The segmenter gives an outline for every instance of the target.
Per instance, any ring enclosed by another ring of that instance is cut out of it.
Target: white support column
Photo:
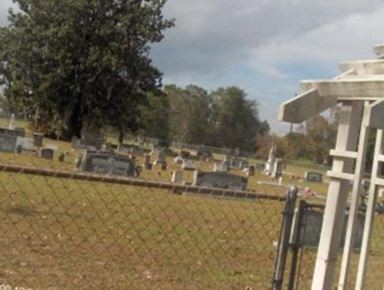
[[[346,289],[347,285],[348,274],[351,254],[353,248],[357,218],[358,209],[360,205],[361,199],[360,193],[361,189],[361,183],[364,170],[366,156],[369,127],[362,121],[361,127],[355,167],[355,173],[353,182],[353,186],[351,196],[351,203],[349,211],[349,216],[346,235],[343,255],[340,273],[338,289],[342,290]],[[364,108],[364,116],[368,114],[369,104],[368,102]]]
[[[332,177],[329,186],[319,247],[316,262],[314,276],[312,284],[312,290],[330,290],[332,287],[342,226],[344,219],[345,208],[349,189],[349,181],[339,178]],[[336,151],[354,151],[356,148],[361,119],[362,107],[363,103],[361,101],[343,105],[340,112],[340,120],[336,145]],[[352,160],[345,160],[345,158],[336,158],[333,162],[332,172],[339,173],[351,173],[353,166]]]
[[[364,230],[362,245],[359,262],[355,289],[359,290],[363,289],[365,277],[367,262],[369,251],[370,242],[372,234],[372,227],[374,219],[374,214],[377,195],[377,184],[376,184],[379,167],[379,157],[382,153],[383,142],[384,142],[382,129],[378,129],[377,132],[372,171],[371,176],[371,182],[370,184],[368,201],[365,219]]]

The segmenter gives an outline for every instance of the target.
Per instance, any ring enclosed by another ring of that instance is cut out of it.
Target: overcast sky
[[[155,63],[164,74],[164,83],[175,83],[181,86],[193,83],[210,90],[222,86],[238,85],[248,93],[248,97],[259,101],[261,117],[269,121],[274,131],[278,133],[287,128],[276,120],[278,105],[295,95],[301,79],[329,78],[338,74],[337,63],[343,60],[373,58],[372,45],[384,42],[384,2],[379,0],[248,0],[168,0],[164,11],[167,17],[176,18],[176,27],[167,31],[164,41],[153,48],[152,55]],[[0,24],[5,25],[7,9],[12,4],[11,0],[0,0]]]

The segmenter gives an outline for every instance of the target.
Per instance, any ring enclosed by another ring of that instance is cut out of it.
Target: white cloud
[[[155,46],[154,55],[156,62],[166,73],[170,77],[180,78],[180,74],[190,75],[194,74],[205,77],[216,72],[225,70],[234,64],[244,62],[249,59],[263,44],[282,41],[287,42],[322,27],[330,26],[357,13],[369,15],[374,12],[381,5],[379,0],[325,0],[321,1],[303,0],[244,0],[240,1],[226,0],[169,0],[165,10],[166,15],[176,18],[176,27],[166,33],[166,39],[159,45]],[[282,74],[275,70],[270,69],[271,73]],[[270,44],[267,49],[273,48]],[[321,39],[325,35],[320,35]],[[350,39],[354,39],[351,34]]]

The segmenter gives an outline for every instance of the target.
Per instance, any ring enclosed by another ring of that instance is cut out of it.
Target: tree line
[[[161,95],[150,95],[148,99],[148,106],[144,106],[141,111],[142,127],[139,133],[152,137],[192,144],[200,144],[212,146],[229,148],[233,149],[237,148],[248,151],[255,151],[256,142],[258,137],[269,133],[269,125],[267,121],[261,121],[259,117],[259,110],[257,101],[247,99],[246,94],[243,90],[235,86],[224,88],[219,88],[211,92],[195,85],[190,85],[184,88],[177,87],[176,85],[168,85],[164,87]]]

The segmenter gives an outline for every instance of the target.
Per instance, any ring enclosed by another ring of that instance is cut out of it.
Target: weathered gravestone
[[[22,151],[35,151],[35,147],[34,140],[32,138],[24,137],[18,137],[17,140],[17,146],[21,148]]]
[[[54,150],[50,148],[43,148],[40,153],[41,157],[45,159],[52,160],[54,156]]]
[[[0,133],[0,152],[5,152],[12,153],[16,151],[17,145],[17,141],[18,137],[14,135],[9,135]]]
[[[265,164],[265,169],[264,169],[266,174],[268,175],[272,175],[274,171],[275,162],[276,156],[275,157],[276,153],[277,146],[274,144],[273,143],[270,149],[268,159],[266,163]]]
[[[118,147],[118,151],[122,153],[127,153],[132,154],[136,156],[141,156],[143,153],[143,149],[140,147],[134,144],[120,144]]]
[[[197,186],[217,188],[236,190],[246,190],[247,188],[248,178],[242,177],[225,172],[207,172],[195,171],[192,185]]]
[[[253,176],[255,176],[255,167],[254,165],[250,165],[248,168],[247,173],[248,177]]]
[[[38,147],[44,146],[43,145],[43,133],[34,132],[33,135],[34,145]]]
[[[215,162],[213,166],[213,171],[216,172],[225,172],[229,171],[230,168],[227,162],[225,161],[221,162]]]
[[[247,168],[248,168],[249,164],[247,161],[241,159],[235,158],[231,158],[227,160],[224,161],[227,162],[230,168],[242,169]]]
[[[172,172],[171,182],[174,183],[179,184],[183,184],[183,171],[179,170],[175,171]]]
[[[271,176],[274,178],[279,178],[283,176],[283,160],[279,158],[276,158],[275,161],[273,168],[273,170]]]
[[[21,137],[25,137],[26,136],[26,132],[25,128],[21,127],[16,127],[14,130],[16,135]]]
[[[77,136],[73,136],[71,140],[71,147],[74,149],[78,149],[80,145],[80,140]]]
[[[302,222],[299,229],[300,236],[299,238],[300,246],[313,247],[318,247],[319,244],[324,213],[315,209],[306,209],[303,215]],[[354,244],[353,246],[356,250],[361,248],[364,225],[365,214],[359,213],[357,219],[357,225],[355,233]],[[342,230],[342,236],[339,247],[343,247],[344,245],[347,227],[348,215],[346,213]],[[296,224],[295,226],[300,226]]]
[[[1,134],[12,135],[16,136],[23,137],[25,136],[25,132],[24,130],[24,135],[20,130],[4,128],[0,128],[0,132]]]
[[[201,148],[197,150],[196,155],[197,158],[201,160],[206,161],[213,159],[213,155],[210,149],[206,149],[208,148],[201,147]]]
[[[164,149],[154,149],[151,154],[153,156],[154,160],[154,165],[161,165],[166,163],[166,153]]]
[[[15,120],[15,115],[13,112],[10,117],[8,128],[11,130],[14,130]]]
[[[97,149],[101,148],[104,143],[105,139],[105,135],[103,130],[99,129],[95,129],[93,130],[89,129],[85,126],[84,126],[81,132],[81,138],[79,142],[79,148],[85,148],[83,149],[93,148]]]
[[[322,183],[323,179],[323,175],[320,173],[316,172],[306,171],[304,176],[305,180],[311,182],[317,182]]]
[[[105,174],[112,174],[128,176],[135,176],[136,171],[135,168],[135,163],[130,159],[124,156],[117,156],[110,152],[87,151],[82,157],[80,162],[78,162],[80,169],[89,172],[95,172]]]
[[[188,160],[184,159],[182,162],[181,168],[184,170],[194,170],[196,169],[196,165],[195,164],[192,160]]]
[[[66,154],[62,152],[61,152],[58,157],[59,162],[64,162],[65,158],[65,156]]]
[[[144,162],[143,166],[145,170],[151,170],[152,168],[151,159],[150,155],[146,154],[144,157]]]

